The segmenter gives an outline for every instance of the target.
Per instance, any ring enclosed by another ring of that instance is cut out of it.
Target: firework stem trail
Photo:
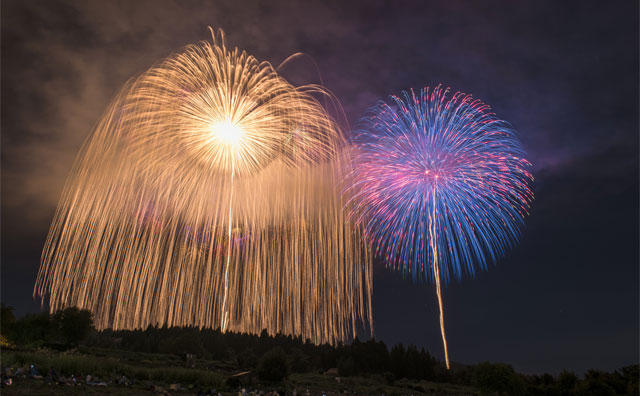
[[[443,303],[441,289],[441,283],[439,267],[437,238],[435,222],[436,216],[435,193],[434,191],[433,198],[433,212],[429,216],[429,224],[430,242],[433,258],[433,271],[435,279],[437,296],[439,307],[439,315],[440,327],[445,357],[445,361],[447,369],[450,369],[450,365],[446,335],[445,331],[444,318]]]

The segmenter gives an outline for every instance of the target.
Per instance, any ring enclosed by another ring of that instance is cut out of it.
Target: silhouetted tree
[[[75,307],[71,307],[63,310],[59,310],[52,316],[51,321],[54,330],[59,331],[66,345],[76,345],[81,341],[87,337],[93,326],[92,313],[87,310],[81,310]]]
[[[422,378],[422,362],[420,354],[417,349],[415,345],[409,345],[406,350],[405,357],[406,377],[413,379],[418,379]]]
[[[271,382],[280,382],[289,375],[289,369],[286,355],[281,348],[277,347],[264,354],[259,363],[257,373],[260,380]]]
[[[50,338],[51,330],[51,322],[49,314],[45,312],[38,314],[28,314],[13,323],[8,330],[7,337],[8,335],[9,340],[18,345],[37,344],[43,344]]]
[[[258,358],[252,348],[247,348],[238,354],[236,358],[239,367],[244,370],[248,370],[256,368],[258,364]]]
[[[300,373],[304,373],[309,371],[311,367],[310,366],[310,360],[308,356],[299,348],[294,348],[289,351],[290,359],[290,367],[293,372]]]
[[[618,393],[616,387],[621,392],[625,392],[626,384],[622,380],[622,376],[615,372],[612,374],[606,373],[596,370],[588,370],[585,374],[584,380],[579,383],[577,393],[582,396],[612,396],[623,393]]]
[[[502,364],[494,364],[486,362],[475,366],[472,378],[473,385],[479,389],[483,394],[490,395],[502,395],[506,396],[515,395],[524,395],[526,387],[524,381],[513,369],[510,365]]]
[[[556,383],[556,387],[560,394],[570,396],[576,394],[576,387],[578,383],[578,378],[573,372],[569,372],[564,369],[560,374]]]
[[[639,367],[640,367],[637,363],[636,365],[627,366],[620,369],[621,375],[623,379],[626,384],[626,389],[625,391],[627,395],[636,396],[640,396],[640,388],[639,384],[640,372]]]
[[[5,335],[8,331],[11,326],[15,323],[15,317],[13,313],[13,307],[5,306],[4,304],[0,304],[0,334]]]
[[[354,375],[357,373],[355,360],[350,356],[345,356],[338,359],[337,364],[338,371],[340,375],[346,377]]]
[[[405,378],[407,375],[406,371],[405,358],[406,358],[404,346],[402,344],[398,344],[391,348],[390,357],[391,370],[397,379]]]

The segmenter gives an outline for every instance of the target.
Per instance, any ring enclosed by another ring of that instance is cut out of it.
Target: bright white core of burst
[[[245,132],[242,128],[235,124],[229,121],[219,121],[211,124],[210,129],[213,138],[222,144],[226,146],[232,147],[236,146],[240,143]]]

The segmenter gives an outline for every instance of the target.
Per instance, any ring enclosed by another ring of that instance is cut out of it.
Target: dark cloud
[[[111,98],[126,81],[186,44],[209,39],[207,26],[224,28],[229,43],[276,65],[297,51],[305,54],[282,69],[293,82],[325,84],[340,100],[351,125],[378,100],[403,89],[441,83],[482,98],[517,129],[534,165],[536,200],[521,244],[488,272],[449,286],[444,293],[452,359],[467,362],[483,360],[504,361],[528,371],[584,370],[589,367],[611,369],[638,361],[638,7],[637,3],[609,5],[604,2],[369,2],[365,5],[353,2],[165,1],[4,1],[2,12],[2,300],[24,312],[38,308],[31,298],[39,256],[58,198],[79,148]],[[440,354],[435,295],[430,285],[414,285],[378,267],[375,282],[375,321],[377,336],[388,342],[414,342]]]

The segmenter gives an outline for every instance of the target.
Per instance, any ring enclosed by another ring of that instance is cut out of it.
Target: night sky
[[[32,298],[40,253],[63,186],[78,150],[114,94],[126,81],[187,44],[210,39],[207,26],[225,29],[228,44],[277,65],[296,51],[307,54],[286,67],[283,75],[296,83],[316,83],[321,82],[339,98],[351,126],[377,101],[405,89],[442,84],[480,97],[516,129],[533,165],[535,200],[520,244],[488,271],[449,285],[444,292],[445,314],[451,360],[470,364],[486,360],[512,364],[516,370],[531,373],[595,369],[610,370],[638,362],[639,345],[638,198],[638,2],[491,1],[475,2],[357,2],[215,1],[2,1],[2,303],[15,307],[18,315],[39,310],[39,303]],[[422,345],[436,356],[443,359],[435,291],[429,283],[417,285],[388,270],[378,260],[374,274],[374,325],[377,338],[390,345],[398,342]]]

